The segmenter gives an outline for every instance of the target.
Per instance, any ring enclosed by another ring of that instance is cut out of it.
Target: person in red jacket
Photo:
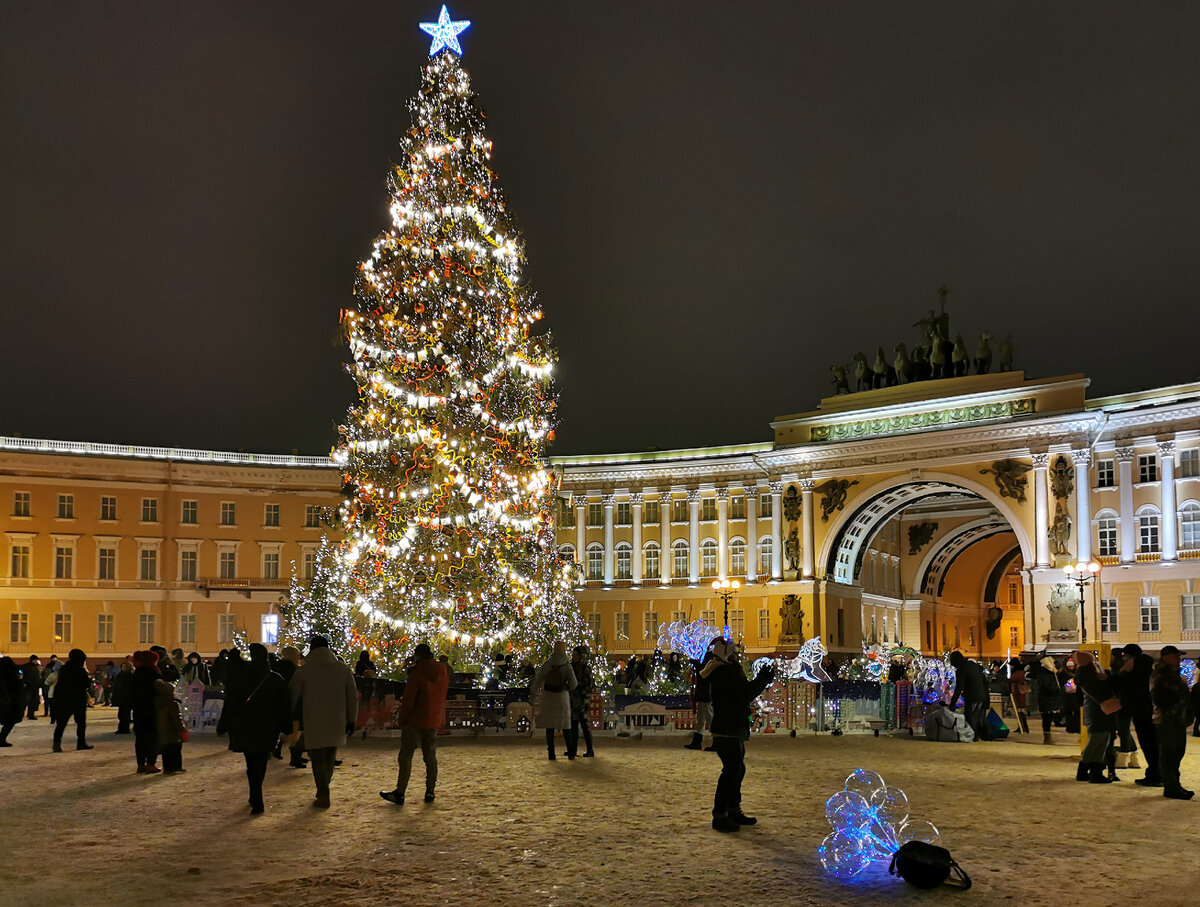
[[[444,706],[449,684],[448,667],[436,660],[427,644],[421,643],[414,650],[415,663],[409,669],[398,716],[402,731],[398,762],[398,775],[395,789],[379,792],[382,798],[398,805],[403,805],[411,771],[412,759],[417,746],[421,748],[426,769],[426,787],[424,801],[431,804],[434,800],[438,769],[436,754],[436,734],[444,722]]]

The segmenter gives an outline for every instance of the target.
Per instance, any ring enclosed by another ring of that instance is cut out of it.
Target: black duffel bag
[[[889,869],[890,874],[897,875],[918,888],[931,889],[944,884],[968,890],[973,885],[970,878],[954,860],[949,851],[944,848],[920,841],[911,841],[901,846],[893,856]]]

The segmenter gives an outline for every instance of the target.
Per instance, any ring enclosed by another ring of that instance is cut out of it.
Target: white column
[[[782,579],[783,560],[782,541],[782,499],[783,483],[779,480],[773,480],[768,483],[772,501],[772,579],[777,580]]]
[[[672,507],[672,494],[670,490],[659,492],[660,548],[660,585],[665,586],[670,585],[673,567],[671,507]]]
[[[727,579],[729,574],[728,565],[728,511],[729,491],[727,487],[720,487],[716,489],[718,525],[718,579]]]
[[[699,560],[700,556],[699,549],[699,513],[701,493],[699,489],[688,489],[687,494],[689,509],[689,584],[696,585],[699,581],[700,565]]]
[[[603,567],[604,583],[607,587],[612,585],[614,576],[614,563],[613,526],[615,499],[615,494],[603,494],[602,499],[604,511],[604,538]]]
[[[744,490],[746,502],[746,526],[747,550],[746,579],[747,583],[754,581],[757,575],[758,558],[757,519],[758,493],[755,486],[746,486]]]
[[[582,584],[586,578],[586,534],[587,500],[586,495],[576,495],[573,502],[576,510],[576,560],[579,570],[578,582]]]
[[[1032,455],[1034,483],[1036,562],[1036,566],[1045,567],[1050,565],[1048,530],[1049,526],[1047,481],[1049,460],[1049,453],[1036,453]]]
[[[801,520],[802,524],[802,579],[811,579],[814,575],[815,553],[813,549],[814,543],[814,535],[813,492],[815,481],[811,478],[801,478],[799,482],[801,490],[802,506]]]
[[[1133,494],[1132,462],[1135,450],[1131,447],[1117,447],[1115,455],[1118,465],[1120,525],[1119,551],[1120,563],[1136,563],[1136,521]]]
[[[1090,498],[1091,486],[1089,467],[1091,460],[1090,448],[1071,450],[1071,457],[1075,465],[1076,521],[1075,533],[1077,562],[1086,563],[1092,559],[1092,536]]]
[[[1175,455],[1176,445],[1174,440],[1159,442],[1157,446],[1160,462],[1161,504],[1161,561],[1174,561],[1178,557],[1176,492],[1175,485]]]
[[[632,543],[633,547],[632,560],[632,581],[634,586],[640,586],[642,582],[643,559],[642,544],[642,512],[643,496],[641,492],[630,494],[632,517]]]

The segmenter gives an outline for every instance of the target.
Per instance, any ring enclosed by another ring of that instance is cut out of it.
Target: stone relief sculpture
[[[990,346],[991,335],[985,330],[980,336],[978,341],[975,359],[976,374],[980,375],[987,374],[990,369],[992,360],[992,352]]]
[[[1050,613],[1050,628],[1052,632],[1066,633],[1077,630],[1078,620],[1079,601],[1074,589],[1069,584],[1057,584],[1051,589],[1050,600],[1047,607]]]
[[[1027,473],[1032,470],[1033,466],[1013,459],[993,461],[992,467],[978,471],[983,475],[992,474],[1000,497],[1008,497],[1016,499],[1020,503],[1025,503],[1028,480]]]
[[[1071,533],[1071,521],[1061,500],[1056,505],[1055,516],[1048,530],[1048,536],[1051,543],[1052,553],[1057,556],[1066,555],[1070,553],[1067,546]]]
[[[930,542],[938,527],[939,523],[926,521],[910,526],[908,530],[909,550],[909,555],[916,555],[926,545]]]
[[[799,596],[792,594],[784,596],[779,612],[782,621],[781,628],[781,638],[791,640],[799,640],[802,634],[803,611],[802,611]]]
[[[800,518],[801,510],[801,498],[797,488],[794,484],[789,486],[782,499],[783,507],[783,512],[785,520],[792,522],[796,521]]]
[[[845,367],[840,365],[831,366],[832,378],[832,382],[834,386],[835,395],[851,392],[850,391]]]
[[[790,570],[799,572],[801,568],[800,563],[801,547],[797,531],[794,527],[785,541],[784,547]]]
[[[1074,470],[1073,465],[1065,456],[1060,454],[1052,463],[1049,470],[1049,476],[1052,494],[1057,499],[1062,500],[1068,498],[1074,490]]]
[[[820,485],[815,487],[814,491],[822,495],[822,522],[828,522],[829,516],[833,513],[841,510],[845,504],[849,488],[858,484],[858,480],[849,481],[842,479],[830,479]]]

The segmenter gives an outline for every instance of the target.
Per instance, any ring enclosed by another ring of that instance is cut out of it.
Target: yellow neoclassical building
[[[733,447],[552,458],[561,479],[558,543],[579,568],[578,600],[598,642],[615,654],[652,651],[663,623],[702,619],[719,626],[725,619],[722,601],[709,587],[713,579],[737,579],[742,586],[730,602],[729,624],[752,655],[789,651],[816,635],[834,652],[858,652],[864,642],[904,642],[930,654],[956,648],[986,659],[1046,645],[1060,651],[1087,639],[1186,647],[1200,636],[1200,383],[1090,400],[1081,374],[1031,381],[1018,371],[925,381],[827,398],[814,411],[775,418],[772,439]],[[1,649],[17,658],[81,647],[90,654],[122,654],[153,643],[212,655],[242,629],[252,641],[271,642],[291,570],[310,571],[325,508],[339,501],[340,474],[328,459],[0,438],[0,509],[5,555],[0,583]],[[1064,565],[1094,561],[1101,567],[1082,589],[1065,575]]]

